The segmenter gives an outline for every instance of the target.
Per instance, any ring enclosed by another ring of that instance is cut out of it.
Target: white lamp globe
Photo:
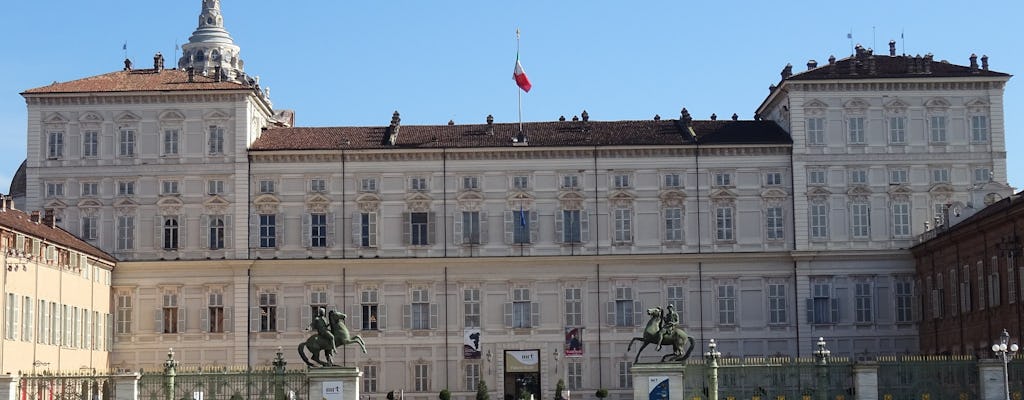
[[[1017,352],[1019,348],[1020,347],[1016,344],[1012,344],[1010,347],[1010,351],[1013,352]]]
[[[992,347],[992,351],[995,352],[999,352],[1000,350],[1000,345],[998,344],[993,344]]]

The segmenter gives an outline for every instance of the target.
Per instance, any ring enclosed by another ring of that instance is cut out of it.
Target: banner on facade
[[[528,372],[540,372],[539,363],[539,350],[507,350],[505,353],[505,372],[517,373]]]
[[[565,343],[564,348],[566,357],[582,357],[584,353],[584,348],[582,338],[583,327],[565,327]]]
[[[481,332],[480,328],[466,328],[464,331],[464,359],[481,359]]]
[[[649,395],[648,400],[669,400],[669,378],[666,376],[651,376],[649,379]]]

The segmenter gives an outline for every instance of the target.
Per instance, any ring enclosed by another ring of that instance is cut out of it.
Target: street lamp
[[[1013,358],[1013,357],[1019,349],[1019,347],[1016,343],[1008,345],[1010,337],[1007,330],[1004,328],[1000,336],[1000,343],[992,345],[992,349],[996,356],[1001,358],[1003,364],[1004,380],[1005,396],[1006,400],[1010,400],[1008,374],[1008,361]]]

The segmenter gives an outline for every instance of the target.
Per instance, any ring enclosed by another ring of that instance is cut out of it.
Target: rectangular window
[[[81,195],[84,197],[94,197],[99,195],[99,184],[96,182],[82,182],[81,185]]]
[[[217,126],[210,126],[209,131],[208,150],[210,155],[219,155],[224,154],[224,143],[225,139],[224,134],[224,128]]]
[[[910,211],[910,203],[904,202],[897,202],[892,205],[893,231],[894,237],[900,238],[909,237],[911,234]]]
[[[730,207],[718,207],[716,210],[716,240],[723,241],[730,241],[734,239],[733,230],[734,230],[733,209]]]
[[[765,209],[765,218],[766,236],[768,240],[780,240],[784,239],[784,230],[783,207],[769,207]]]
[[[833,299],[831,293],[831,284],[826,282],[814,282],[812,285],[812,295],[808,309],[809,317],[809,322],[813,324],[830,324],[838,322],[838,302]]]
[[[945,116],[931,116],[929,119],[929,124],[930,140],[932,143],[941,144],[947,142],[947,121]]]
[[[220,195],[224,193],[224,180],[209,180],[207,183],[208,188],[207,193],[209,195]]]
[[[134,249],[134,235],[135,231],[134,216],[122,216],[117,216],[117,236],[116,249],[120,251]]]
[[[562,177],[562,189],[575,189],[579,188],[579,177],[576,175],[566,175]]]
[[[310,180],[310,192],[315,193],[326,193],[327,189],[326,180],[321,178],[315,178]]]
[[[529,181],[529,176],[514,176],[512,179],[513,188],[517,190],[523,191],[528,190],[530,186]]]
[[[322,248],[327,247],[328,215],[324,213],[310,213],[310,246],[316,248]]]
[[[889,117],[889,139],[891,144],[904,144],[906,141],[906,117]]]
[[[1000,278],[998,272],[994,272],[988,275],[988,300],[989,307],[997,307],[1001,305]]]
[[[480,190],[479,183],[479,178],[475,176],[464,176],[462,179],[462,190]]]
[[[161,195],[176,195],[180,194],[179,187],[179,181],[173,180],[169,180],[165,181],[161,181]]]
[[[275,193],[275,181],[271,180],[259,180],[259,193],[266,194]]]
[[[979,115],[975,115],[970,118],[971,137],[971,141],[976,143],[987,142],[989,135],[989,125],[987,116]]]
[[[566,363],[566,389],[572,391],[583,389],[583,374],[582,369],[583,363],[581,362],[570,361]]]
[[[974,183],[984,183],[994,181],[990,169],[986,167],[978,167],[973,169]]]
[[[684,290],[684,286],[678,285],[666,286],[666,304],[672,306],[679,315],[680,321],[680,325],[684,324],[685,318],[684,313],[685,309]]]
[[[765,184],[768,186],[777,186],[783,184],[783,176],[781,172],[769,172],[765,174]]]
[[[683,242],[683,223],[682,208],[664,208],[665,224],[665,241],[670,242]]]
[[[412,291],[412,300],[410,310],[410,321],[409,328],[415,330],[422,330],[431,329],[430,319],[431,315],[431,305],[429,301],[427,289],[416,289]]]
[[[361,330],[376,330],[380,329],[380,320],[379,322],[381,307],[378,298],[378,292],[376,288],[369,288],[361,291],[360,307],[361,317]]]
[[[277,315],[278,311],[277,306],[277,298],[276,293],[270,293],[264,292],[259,294],[258,298],[259,316],[259,332],[275,332],[278,330],[277,321]]]
[[[365,365],[361,368],[363,373],[361,390],[367,393],[376,393],[378,390],[378,369],[376,365]]]
[[[480,290],[476,288],[466,289],[463,291],[464,313],[464,324],[466,328],[480,328],[480,322],[481,305],[480,300]]]
[[[531,223],[536,216],[535,212],[522,209],[512,212],[511,220],[513,235],[513,244],[517,244],[522,245],[532,243],[531,232],[532,228]]]
[[[857,323],[865,324],[873,322],[873,303],[872,284],[867,282],[859,282],[855,284],[855,318]]]
[[[50,132],[48,138],[48,158],[53,159],[63,158],[64,148],[64,132]]]
[[[33,322],[34,318],[33,311],[33,307],[34,303],[32,298],[28,296],[24,296],[17,300],[22,302],[22,318],[21,316],[22,325],[21,340],[31,342],[33,339]]]
[[[848,119],[848,138],[849,144],[865,144],[864,125],[864,117],[852,117]]]
[[[868,184],[868,178],[867,170],[861,169],[855,169],[850,171],[850,184]]]
[[[207,320],[209,325],[207,331],[210,333],[223,333],[225,330],[225,309],[224,305],[223,294],[219,292],[211,292],[208,296]]]
[[[364,213],[358,213],[359,222],[358,233],[359,247],[372,248],[377,246],[377,213],[366,212]]]
[[[717,298],[719,317],[719,324],[726,325],[734,325],[736,322],[736,289],[735,285],[729,284],[719,284],[717,288]]]
[[[118,181],[118,196],[131,196],[135,195],[135,186],[133,181]]]
[[[853,238],[858,239],[866,239],[870,237],[870,205],[863,203],[855,203],[851,205],[851,225]]]
[[[163,155],[177,155],[179,152],[179,139],[180,131],[177,129],[165,129],[163,137]]]
[[[81,218],[81,231],[80,233],[84,239],[89,240],[96,240],[98,237],[98,217],[94,216],[85,216]]]
[[[807,141],[808,145],[825,145],[825,118],[809,118],[806,120],[807,130]]]
[[[409,179],[409,187],[410,191],[420,191],[420,192],[428,190],[426,179],[421,177],[414,177]]]
[[[784,324],[788,322],[787,314],[786,289],[786,285],[781,283],[770,283],[767,285],[768,315],[770,324]]]
[[[627,244],[632,243],[633,239],[632,232],[632,209],[626,208],[616,208],[613,210],[614,214],[614,236],[613,241],[618,244]]]
[[[468,391],[475,391],[480,381],[480,364],[475,363],[465,364],[466,383],[465,390]]]
[[[162,319],[162,333],[169,334],[179,333],[179,328],[178,324],[179,320],[178,295],[177,293],[164,293],[163,296]]]
[[[115,320],[116,333],[121,334],[128,334],[132,332],[132,319],[133,299],[129,293],[118,293],[116,297],[116,322]],[[58,330],[55,324],[51,325],[55,334]],[[52,304],[54,307],[54,312],[51,314],[56,314],[56,304]],[[55,317],[56,321],[60,317]]]
[[[894,168],[889,170],[889,183],[892,185],[905,184],[909,182],[908,176],[909,176],[908,170],[905,168]]]
[[[119,132],[119,151],[118,155],[122,157],[133,157],[135,153],[136,132],[132,129],[121,129]]]
[[[932,183],[950,183],[950,176],[948,168],[934,168],[931,170],[932,174]]]
[[[225,246],[225,230],[226,228],[223,216],[211,216],[208,216],[209,223],[208,228],[208,246],[210,250],[214,250],[223,249]]]
[[[64,183],[46,183],[46,197],[50,198],[55,197],[64,197]]]
[[[630,178],[629,174],[617,174],[613,176],[613,187],[618,189],[627,188],[631,187]]]
[[[377,178],[362,178],[360,182],[360,191],[367,193],[376,193],[378,190]]]
[[[429,376],[430,366],[427,364],[416,364],[414,367],[414,387],[415,391],[420,392],[425,392],[430,391],[430,374]]]
[[[808,171],[808,183],[812,185],[823,185],[827,184],[827,174],[825,170],[817,169],[813,169]]]
[[[85,131],[83,134],[83,149],[82,153],[83,157],[97,157],[99,154],[98,150],[99,148],[99,131]]]
[[[714,174],[714,185],[718,187],[727,187],[732,186],[731,174],[726,172],[719,172]]]
[[[565,310],[565,324],[569,327],[583,327],[582,299],[581,295],[582,290],[579,288],[567,288],[564,290]]]
[[[428,235],[429,231],[429,213],[423,212],[414,212],[410,214],[410,245],[419,246],[426,246],[430,244]]]
[[[259,214],[259,246],[262,248],[277,248],[277,233],[276,214]]]
[[[513,291],[512,314],[513,319],[512,328],[529,328],[533,327],[532,321],[534,304],[531,300],[530,294],[530,290],[526,288],[515,288]]]
[[[635,326],[636,322],[635,314],[636,310],[635,302],[632,288],[626,287],[618,287],[615,289],[614,312],[614,320],[615,326],[624,327],[630,327]]]
[[[962,268],[960,284],[960,311],[963,313],[969,313],[972,309],[972,289],[970,279],[970,273],[969,266],[965,265]]]
[[[329,309],[328,302],[328,295],[325,287],[321,285],[310,288],[309,296],[310,296],[309,308],[313,316],[317,315],[317,311],[322,308],[325,310]]]
[[[623,389],[627,389],[632,388],[633,380],[631,371],[632,363],[627,361],[618,361],[618,382],[619,388]]]
[[[664,174],[664,188],[677,188],[681,187],[681,183],[680,174],[676,173]]]
[[[565,243],[582,243],[581,234],[581,210],[562,210],[562,221],[563,225],[562,234],[562,241]]]
[[[167,216],[163,218],[162,236],[163,240],[163,244],[162,248],[165,250],[177,250],[179,247],[179,222],[177,216]]]
[[[463,244],[477,245],[481,244],[481,217],[480,212],[476,211],[469,212],[465,211],[461,213],[462,218],[461,225],[461,239]]]

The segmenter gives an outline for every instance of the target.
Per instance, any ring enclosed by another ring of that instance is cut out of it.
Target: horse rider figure
[[[664,317],[660,328],[658,345],[655,351],[660,351],[662,348],[662,344],[666,336],[673,332],[679,323],[679,315],[675,310],[673,304],[668,304],[666,314]]]
[[[318,334],[320,343],[326,343],[327,345],[323,347],[328,354],[331,355],[335,354],[335,339],[333,334],[331,331],[331,327],[326,317],[326,309],[320,306],[317,310],[317,315],[311,320],[310,327]]]

